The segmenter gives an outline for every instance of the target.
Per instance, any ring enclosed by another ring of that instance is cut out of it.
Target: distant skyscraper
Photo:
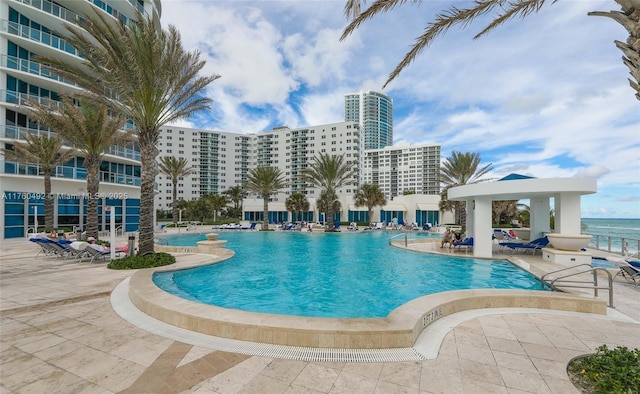
[[[378,149],[393,145],[393,103],[392,99],[382,92],[370,91],[359,91],[361,92],[345,94],[345,121],[350,122],[358,122],[364,137],[364,144],[363,149]]]

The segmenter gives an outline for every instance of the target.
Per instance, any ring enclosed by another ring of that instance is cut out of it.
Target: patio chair
[[[453,245],[454,248],[458,247],[459,248],[465,247],[466,248],[472,248],[474,240],[473,237],[469,237],[459,242],[454,242]]]
[[[89,244],[85,250],[91,258],[90,262],[93,263],[97,260],[101,259],[106,261],[110,259],[111,250],[106,248],[102,248],[101,245]],[[127,253],[123,246],[121,249],[117,247],[115,250],[116,255],[119,256],[123,253]]]
[[[81,259],[91,257],[87,251],[88,243],[86,242],[77,241],[71,243],[68,245],[69,253],[66,258]]]
[[[606,257],[607,261],[608,261],[617,266],[619,270],[614,277],[614,278],[621,274],[628,284],[632,284],[636,286],[640,285],[640,262],[627,261],[627,259],[615,257]]]
[[[546,236],[534,240],[530,242],[526,243],[516,242],[500,242],[499,246],[510,248],[514,254],[518,250],[522,250],[526,253],[527,251],[531,250],[533,255],[535,255],[536,251],[540,250],[548,245],[549,241]]]

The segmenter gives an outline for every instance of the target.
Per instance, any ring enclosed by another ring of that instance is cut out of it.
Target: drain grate
[[[155,319],[143,313],[134,306],[129,299],[128,292],[129,279],[127,278],[114,289],[111,295],[111,301],[114,311],[124,319],[142,329],[160,336],[197,346],[224,351],[256,356],[304,361],[327,362],[350,362],[359,363],[421,361],[428,359],[414,348],[374,349],[313,348],[269,344],[243,341],[211,336],[179,328]]]

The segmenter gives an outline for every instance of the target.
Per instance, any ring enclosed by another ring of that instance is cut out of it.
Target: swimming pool
[[[219,263],[185,270],[153,273],[153,281],[157,286],[170,293],[192,301],[252,312],[315,317],[362,318],[385,317],[394,309],[418,297],[451,290],[472,289],[515,289],[540,290],[540,282],[533,276],[505,260],[487,260],[418,253],[388,246],[389,233],[371,231],[336,234],[326,233],[274,232],[220,232],[219,239],[228,241],[227,247],[237,253],[233,258]],[[199,235],[169,237],[168,244],[181,246],[194,245]]]

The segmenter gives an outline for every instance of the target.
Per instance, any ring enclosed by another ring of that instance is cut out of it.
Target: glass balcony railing
[[[9,34],[32,40],[79,57],[81,56],[74,47],[65,40],[57,36],[14,22],[6,20],[2,20],[2,31]]]
[[[38,165],[10,162],[4,162],[0,169],[5,174],[36,176],[43,176],[42,171]],[[130,175],[120,174],[101,171],[99,177],[100,182],[104,182],[124,185],[141,186],[141,177]],[[86,180],[87,176],[87,171],[83,168],[67,166],[58,166],[53,170],[52,177],[80,180]]]
[[[32,134],[39,135],[47,135],[49,136],[57,134],[50,131],[26,128],[14,126],[0,125],[0,138],[8,138],[20,140],[25,140],[27,135]],[[140,161],[140,152],[134,149],[124,147],[110,146],[105,153],[124,158]],[[70,145],[65,143],[65,147]]]
[[[0,58],[0,66],[46,78],[76,86],[76,84],[53,73],[39,63],[24,59],[18,58],[13,56],[1,55]]]
[[[42,97],[25,93],[15,92],[17,91],[0,90],[0,100],[9,103],[19,105],[29,106],[29,102],[32,101],[37,102],[43,105],[55,105],[59,106],[61,103],[54,101],[47,97]]]
[[[46,0],[15,0],[28,5],[64,20],[70,23],[75,24],[79,21],[84,20],[81,16],[76,13],[58,5]]]

